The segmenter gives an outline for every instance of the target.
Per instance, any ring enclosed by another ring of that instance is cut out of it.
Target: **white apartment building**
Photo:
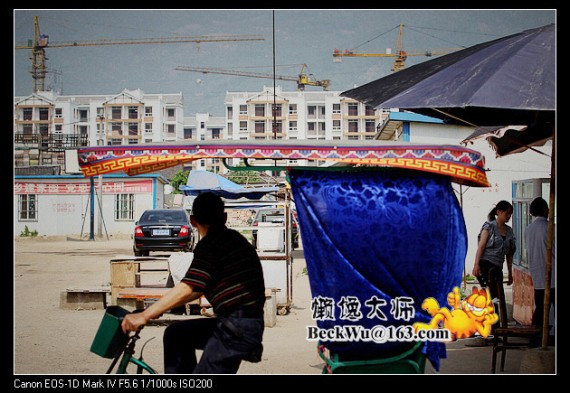
[[[197,113],[192,117],[184,117],[184,123],[183,130],[184,141],[196,141],[214,140],[227,139],[226,135],[226,119],[222,116],[211,116],[210,113]],[[200,159],[184,165],[184,168],[190,170],[207,170],[216,173],[224,173],[227,171],[219,159]]]
[[[227,92],[224,102],[227,122],[226,129],[228,140],[303,140],[307,141],[320,140],[372,140],[376,133],[376,128],[385,116],[382,112],[353,99],[340,96],[341,91],[294,91],[286,92],[278,85],[273,94],[273,87],[264,87],[261,92]],[[303,160],[287,161],[287,164],[302,165],[318,165],[322,163]],[[238,160],[232,160],[231,165],[238,165]],[[273,110],[275,104],[275,116]]]
[[[54,165],[64,165],[63,149],[67,147],[136,144],[178,140],[183,139],[183,93],[165,94],[147,94],[139,89],[133,90],[124,89],[121,93],[106,95],[58,95],[52,92],[40,92],[24,97],[14,97],[14,124],[15,166]]]
[[[279,139],[320,140],[358,140],[373,139],[376,132],[376,127],[381,119],[381,112],[355,100],[340,96],[341,91],[301,91],[285,92],[277,85],[274,98],[273,88],[265,87],[262,92],[227,92],[224,103],[226,109],[227,127],[227,138],[231,140],[266,140]],[[273,127],[273,107],[275,103],[276,112],[275,116],[276,124],[275,131]]]

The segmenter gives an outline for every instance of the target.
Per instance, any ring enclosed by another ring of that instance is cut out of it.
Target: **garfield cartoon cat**
[[[482,336],[487,338],[490,333],[492,325],[498,321],[498,316],[495,312],[488,289],[480,289],[474,287],[471,294],[465,300],[461,301],[458,287],[456,287],[448,295],[448,303],[452,308],[451,312],[448,308],[440,308],[438,302],[433,298],[426,298],[422,304],[422,309],[427,311],[432,316],[432,320],[428,323],[413,323],[414,331],[422,330],[437,329],[442,322],[444,328],[450,331],[452,341],[473,336],[477,332]]]

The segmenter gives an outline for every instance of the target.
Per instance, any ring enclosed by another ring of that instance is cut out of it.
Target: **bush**
[[[24,230],[20,233],[20,237],[35,237],[38,235],[38,231],[36,230],[30,231],[26,224]]]

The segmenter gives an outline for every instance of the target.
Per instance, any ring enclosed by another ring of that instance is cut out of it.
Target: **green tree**
[[[180,170],[180,171],[174,174],[170,180],[169,178],[172,188],[173,186],[173,193],[175,194],[179,194],[183,193],[179,190],[179,185],[186,185],[189,174],[189,170]]]
[[[226,176],[227,179],[235,183],[240,184],[247,184],[258,183],[263,182],[261,178],[258,171],[249,170],[245,171],[239,170],[234,170],[229,172]],[[241,163],[237,166],[241,167],[245,167],[245,164]]]

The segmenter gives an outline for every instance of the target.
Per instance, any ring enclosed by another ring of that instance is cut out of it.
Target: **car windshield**
[[[187,217],[184,211],[172,210],[174,211],[146,211],[142,216],[139,222],[152,223],[162,223],[183,222],[187,222]]]

